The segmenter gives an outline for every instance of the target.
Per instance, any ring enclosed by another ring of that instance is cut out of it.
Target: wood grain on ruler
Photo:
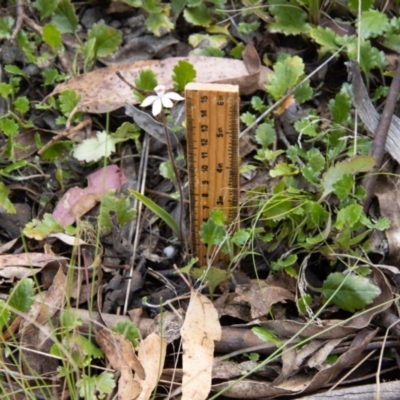
[[[237,85],[189,83],[185,88],[186,108],[187,146],[189,180],[190,219],[191,225],[191,239],[193,255],[199,257],[200,266],[206,265],[207,248],[200,240],[199,231],[202,223],[207,221],[211,211],[216,208],[222,210],[226,216],[227,224],[231,224],[236,218],[238,210],[239,192],[239,90]],[[228,257],[222,253],[218,253],[214,259],[214,263],[222,260],[229,261]]]

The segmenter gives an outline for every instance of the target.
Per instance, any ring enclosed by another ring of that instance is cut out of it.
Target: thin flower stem
[[[174,158],[171,141],[170,142],[170,137],[168,131],[165,114],[163,107],[161,113],[161,119],[164,129],[167,143],[167,147],[169,156],[174,172],[176,180],[176,186],[178,190],[179,194],[180,210],[179,220],[180,240],[183,241],[186,251],[188,251],[188,247],[187,240],[184,234],[183,226],[184,222],[184,200],[183,193],[182,184]]]

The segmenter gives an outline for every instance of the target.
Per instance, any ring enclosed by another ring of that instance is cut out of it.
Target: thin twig
[[[396,105],[398,96],[400,92],[400,62],[398,62],[396,72],[391,85],[384,109],[380,118],[379,124],[376,131],[372,146],[372,155],[375,159],[375,165],[373,171],[371,171],[371,175],[365,180],[364,184],[366,191],[366,195],[363,201],[364,212],[367,213],[374,195],[374,191],[378,175],[376,172],[378,172],[382,165],[389,130]]]
[[[16,0],[16,11],[17,17],[15,26],[11,36],[11,40],[15,40],[16,37],[21,28],[24,17],[23,2],[23,0]]]

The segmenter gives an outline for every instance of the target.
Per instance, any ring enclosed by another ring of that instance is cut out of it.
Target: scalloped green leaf
[[[33,280],[29,278],[24,278],[18,283],[16,287],[12,289],[8,301],[7,300],[8,305],[17,310],[23,312],[28,312],[30,308],[34,302]]]
[[[199,4],[193,7],[186,7],[183,13],[185,20],[191,24],[204,27],[208,27],[212,21],[212,17],[210,13],[206,4],[201,2]]]
[[[61,33],[73,33],[76,31],[78,24],[78,19],[75,12],[74,8],[69,0],[61,0],[58,4],[53,14],[52,21],[56,26]]]
[[[293,88],[296,84],[300,82],[301,78],[304,74],[304,64],[302,59],[297,56],[292,57],[287,57],[282,61],[276,63],[273,68],[275,73],[269,79],[269,83],[266,87],[268,93],[276,100],[281,99],[286,93],[288,89]]]
[[[46,24],[43,28],[43,32],[42,34],[43,40],[46,44],[50,46],[53,51],[54,51],[61,47],[62,43],[61,33],[60,32],[56,26],[52,24]]]
[[[110,55],[115,52],[118,48],[122,41],[122,33],[114,28],[111,27],[104,24],[104,22],[98,22],[92,26],[88,33],[87,40],[95,39],[94,49],[95,57],[106,57]]]
[[[174,83],[174,89],[178,91],[184,91],[186,85],[191,82],[195,81],[197,73],[194,67],[191,63],[184,60],[180,60],[174,67],[173,70],[173,74],[172,78]]]
[[[333,185],[346,174],[354,175],[361,172],[367,172],[371,170],[375,164],[375,157],[358,157],[350,158],[341,162],[336,163],[336,164],[328,169],[327,172],[323,175],[321,183],[324,191],[323,190],[322,198],[326,197],[326,196],[332,192],[334,188]]]
[[[306,23],[307,15],[295,2],[289,2],[285,0],[269,0],[270,10],[271,14],[275,17],[275,22],[268,24],[268,27],[271,32],[280,32],[286,35],[306,34],[310,29],[310,25]]]
[[[385,33],[389,27],[389,22],[388,17],[384,13],[377,10],[370,10],[362,12],[360,22],[361,20],[360,35],[361,37],[366,39],[370,38],[374,38],[381,35]],[[358,28],[359,22],[356,23]]]
[[[321,291],[325,298],[337,305],[345,311],[354,312],[372,303],[375,298],[382,292],[378,287],[371,283],[369,279],[361,276],[350,274],[346,275],[337,272],[330,274],[323,284]]]

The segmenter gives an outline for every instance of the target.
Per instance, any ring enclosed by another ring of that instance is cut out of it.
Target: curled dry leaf
[[[98,170],[88,176],[88,185],[84,190],[78,187],[74,187],[68,190],[59,201],[53,212],[53,216],[60,219],[60,224],[63,226],[74,223],[76,219],[87,213],[90,209],[94,207],[97,202],[100,201],[102,196],[112,189],[117,189],[127,181],[122,171],[115,165],[111,165]]]
[[[275,286],[270,286],[263,282],[255,279],[249,284],[237,285],[235,292],[244,300],[249,303],[251,310],[251,317],[254,319],[264,316],[268,316],[272,305],[281,302],[285,303],[288,300],[294,301],[295,297],[293,293],[283,287]]]
[[[190,301],[186,315],[185,321],[181,330],[183,353],[183,369],[184,373],[182,381],[182,400],[203,400],[207,399],[211,386],[213,358],[214,358],[214,341],[220,341],[222,332],[218,318],[218,314],[212,302],[206,297],[192,290]]]
[[[164,364],[166,354],[167,340],[158,336],[156,333],[152,333],[145,339],[141,341],[138,350],[138,357],[141,362],[146,374],[145,380],[141,379],[137,375],[133,378],[141,385],[142,390],[137,400],[146,400],[150,398],[153,390],[156,386],[159,380]]]
[[[121,375],[118,384],[118,398],[122,400],[129,399],[136,399],[142,391],[142,388],[139,382],[135,381],[132,372],[133,369],[141,380],[145,380],[145,372],[142,365],[136,356],[132,344],[123,335],[106,329],[102,329],[97,332],[96,336],[96,340],[98,344],[102,349],[113,368],[120,371]]]
[[[117,72],[128,82],[134,84],[135,80],[143,69],[151,69],[157,77],[158,85],[164,85],[168,91],[173,89],[172,75],[174,66],[180,61],[184,60],[191,63],[197,71],[196,82],[205,83],[227,83],[239,85],[241,94],[247,95],[259,90],[265,90],[268,74],[272,72],[266,67],[262,66],[255,48],[250,45],[245,51],[243,55],[245,61],[213,57],[183,57],[169,58],[162,60],[155,60],[141,61],[99,69],[73,78],[68,81],[57,86],[50,95],[55,95],[67,89],[75,90],[80,97],[78,104],[72,112],[70,118],[78,111],[93,113],[106,113],[124,106],[125,103],[134,104],[138,103],[130,87],[117,76]]]
[[[22,253],[20,254],[10,254],[0,255],[0,276],[9,279],[22,279],[34,275],[42,270],[45,266],[51,262],[65,260],[68,258],[43,254],[45,253]]]

